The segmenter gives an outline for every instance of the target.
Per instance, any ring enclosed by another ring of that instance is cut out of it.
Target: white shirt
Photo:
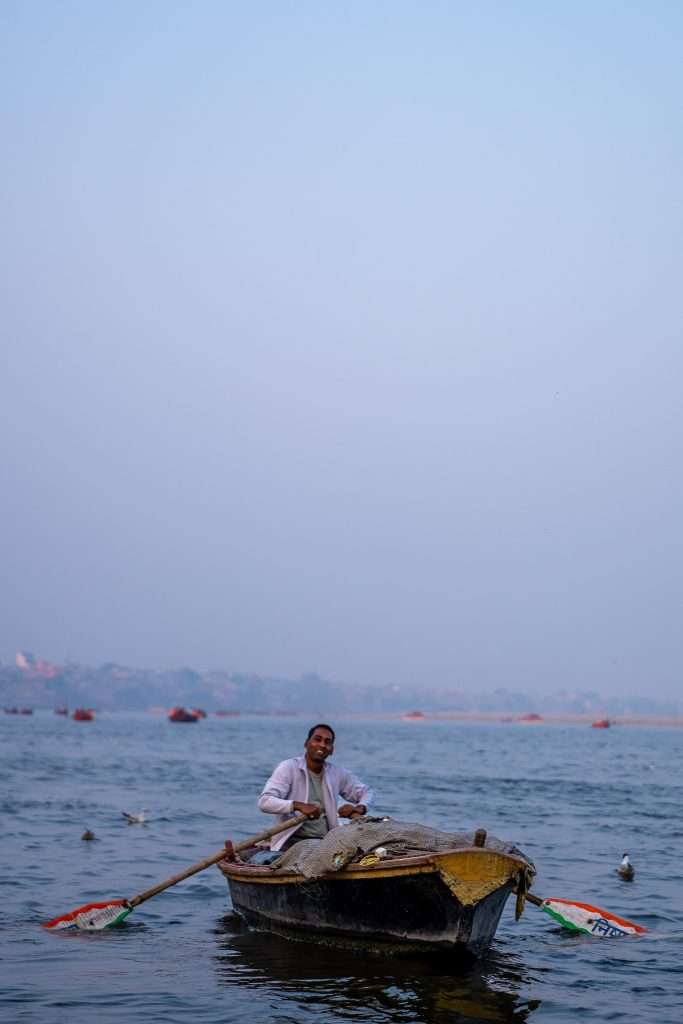
[[[279,821],[284,822],[294,813],[293,802],[309,803],[309,785],[307,765],[305,755],[284,760],[277,766],[268,780],[258,801],[260,811],[278,815]],[[349,771],[328,761],[322,769],[323,808],[330,830],[338,826],[337,803],[339,797],[354,804],[363,803],[367,808],[372,798],[372,791]],[[271,850],[279,850],[301,824],[274,836],[270,840]]]

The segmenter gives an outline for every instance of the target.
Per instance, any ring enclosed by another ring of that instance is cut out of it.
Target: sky
[[[486,690],[502,686],[548,694],[565,689],[678,696],[683,660],[682,301],[682,6],[675,2],[355,2],[119,2],[4,0],[0,7],[0,287],[2,372],[0,376],[0,662],[11,662],[19,648],[54,661],[227,669],[288,677],[311,671],[337,681]]]

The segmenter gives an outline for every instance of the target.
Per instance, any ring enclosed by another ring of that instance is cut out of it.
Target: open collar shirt
[[[284,760],[277,766],[265,785],[258,802],[259,809],[266,813],[276,814],[280,822],[284,822],[295,813],[293,807],[294,802],[309,803],[309,778],[305,755]],[[348,770],[327,760],[322,770],[323,808],[330,830],[338,826],[337,804],[340,797],[351,803],[369,805],[372,799],[372,791]],[[300,825],[271,837],[271,850],[279,850]]]

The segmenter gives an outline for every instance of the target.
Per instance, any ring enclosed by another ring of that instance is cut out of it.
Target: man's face
[[[327,729],[321,728],[317,728],[305,744],[305,749],[308,757],[315,763],[322,765],[334,750],[334,743],[332,735]]]

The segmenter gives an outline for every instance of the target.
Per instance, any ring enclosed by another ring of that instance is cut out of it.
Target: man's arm
[[[366,814],[369,805],[374,797],[370,788],[349,771],[343,771],[340,778],[339,793],[347,802],[338,809],[338,816],[351,818]]]
[[[296,769],[291,760],[282,762],[277,766],[265,785],[258,802],[259,809],[265,813],[284,815],[296,812],[302,813],[313,819],[320,817],[321,809],[317,804],[310,804],[292,800],[291,795]]]
[[[258,807],[262,812],[281,815],[293,813],[294,809],[294,803],[290,797],[293,779],[292,765],[290,761],[283,761],[275,769],[266,783],[258,801]]]

